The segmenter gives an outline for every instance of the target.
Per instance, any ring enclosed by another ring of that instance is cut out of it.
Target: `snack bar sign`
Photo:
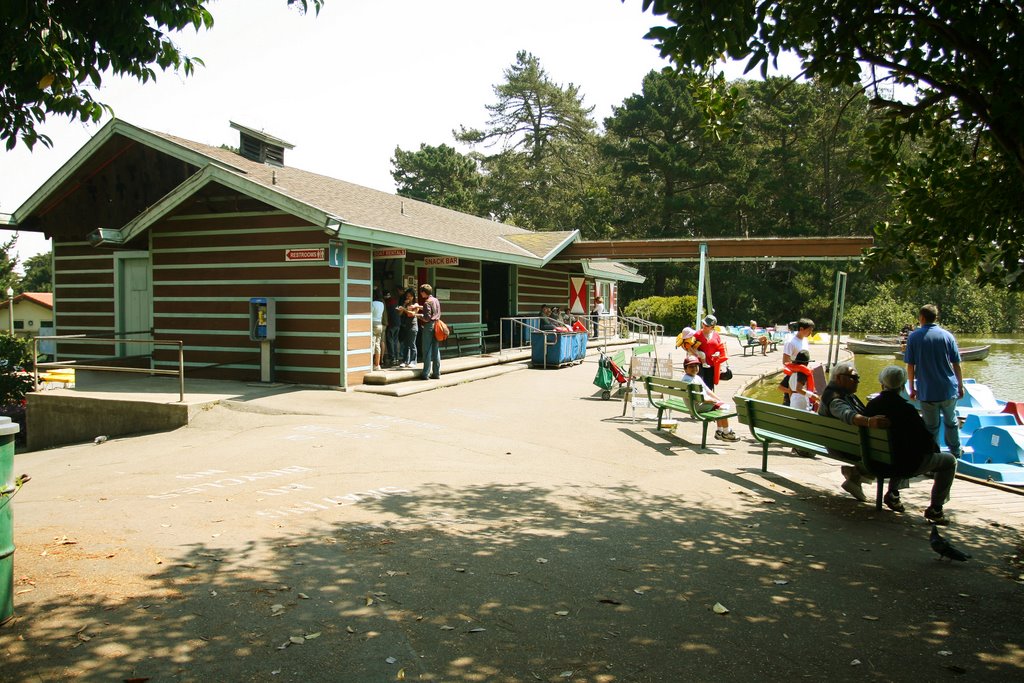
[[[440,256],[438,257],[425,257],[423,263],[425,267],[454,266],[459,266],[459,257]]]
[[[285,249],[285,261],[289,262],[294,261],[322,261],[326,260],[326,248],[306,248],[302,249]]]

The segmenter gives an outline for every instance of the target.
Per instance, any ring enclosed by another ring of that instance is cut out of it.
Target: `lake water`
[[[971,378],[990,387],[998,399],[1024,401],[1024,336],[1015,335],[995,338],[958,336],[957,341],[961,348],[985,345],[991,345],[990,355],[984,360],[964,362],[961,367],[965,378]],[[891,355],[877,355],[855,354],[854,361],[862,379],[859,395],[866,403],[868,395],[879,391],[878,374],[886,366],[892,364],[903,365],[902,361],[898,361]],[[775,389],[776,379],[748,390],[746,394],[759,399],[781,402],[781,393]],[[811,354],[813,359],[824,358],[827,352],[827,346],[811,345]]]

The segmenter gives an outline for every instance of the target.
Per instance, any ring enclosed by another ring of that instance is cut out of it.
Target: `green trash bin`
[[[15,549],[13,539],[13,517],[11,499],[20,486],[20,482],[15,482],[14,473],[15,436],[20,430],[20,425],[11,422],[10,417],[0,416],[0,624],[6,623],[13,615],[13,557]]]

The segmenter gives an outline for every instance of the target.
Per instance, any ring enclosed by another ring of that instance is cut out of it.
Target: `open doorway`
[[[373,283],[374,293],[383,295],[386,291],[396,296],[402,291],[403,259],[397,258],[373,259]]]
[[[484,262],[481,269],[481,322],[487,325],[487,335],[496,335],[500,333],[501,318],[512,315],[511,265],[505,264]]]

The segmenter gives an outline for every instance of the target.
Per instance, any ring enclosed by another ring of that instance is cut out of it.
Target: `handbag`
[[[450,336],[450,328],[442,320],[438,319],[435,323],[434,328],[434,336],[437,341],[444,341]]]
[[[720,381],[727,381],[733,379],[733,373],[730,367],[726,363],[723,370],[721,370],[719,376]]]

